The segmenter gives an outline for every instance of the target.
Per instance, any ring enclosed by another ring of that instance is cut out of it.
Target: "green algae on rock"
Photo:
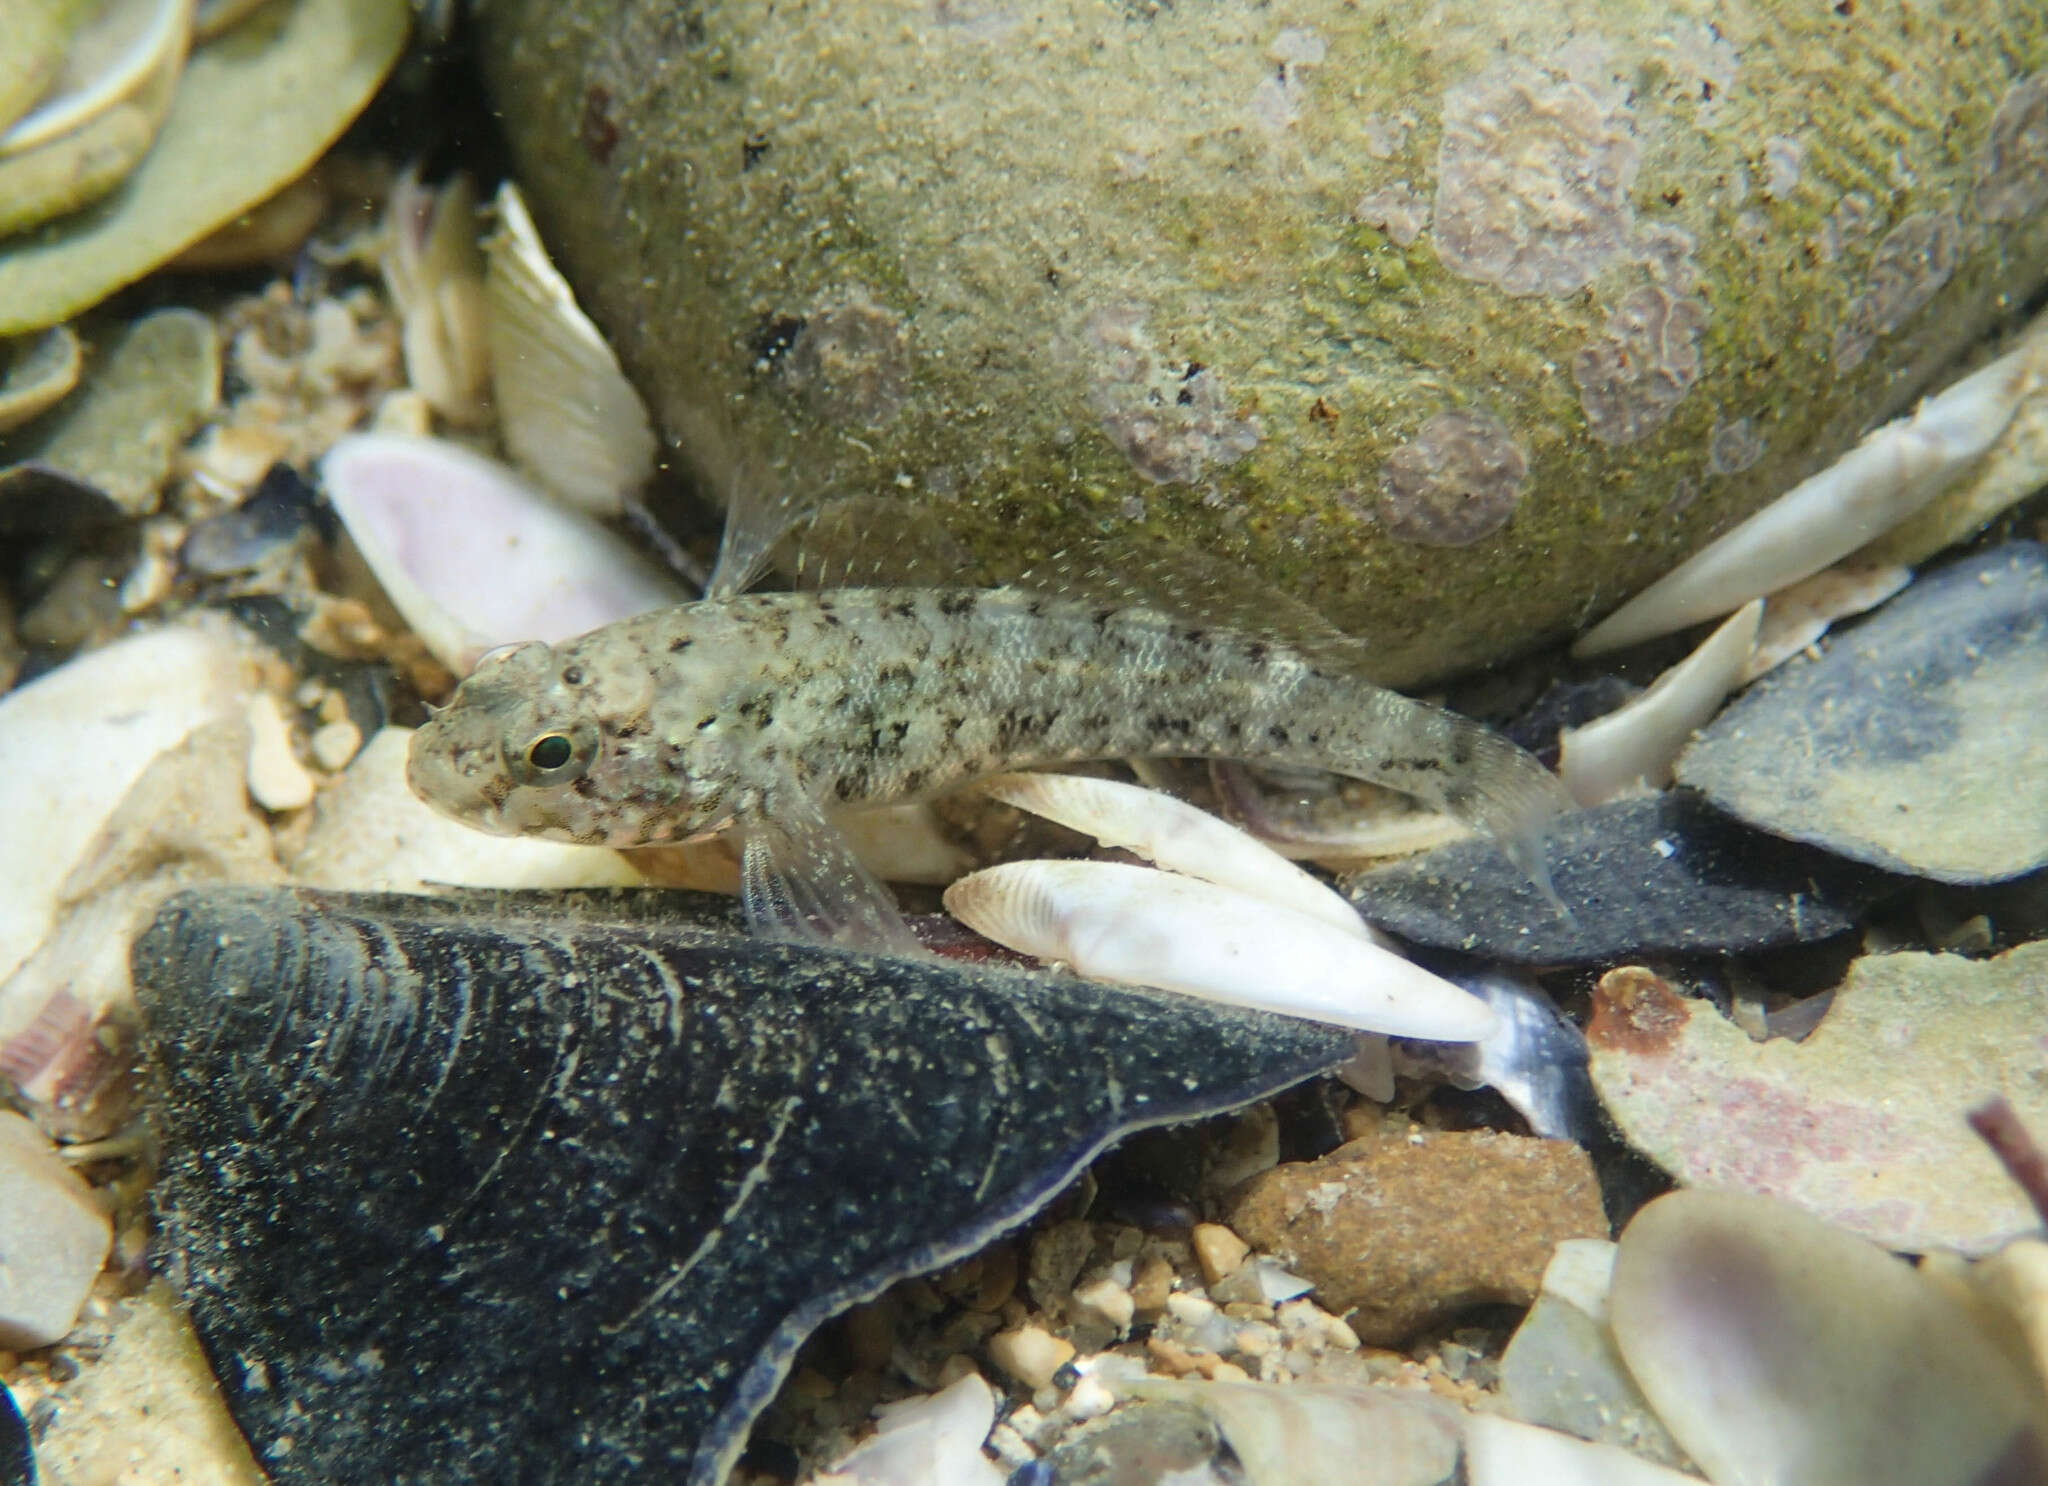
[[[801,446],[807,483],[921,501],[999,572],[1043,557],[1077,534],[1167,535],[1244,563],[1382,646],[1382,679],[1405,682],[1499,656],[1580,623],[1812,470],[1917,392],[2048,268],[2048,231],[2033,184],[2048,146],[2048,18],[1977,0],[1930,24],[1900,5],[1647,8],[1621,0],[1297,5],[1284,18],[1240,0],[1185,7],[1081,4],[679,8],[659,0],[507,1],[479,12],[484,60],[542,231],[672,434],[705,463],[704,430],[729,420],[739,462]]]

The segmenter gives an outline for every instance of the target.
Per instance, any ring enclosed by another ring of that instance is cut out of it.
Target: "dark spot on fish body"
[[[907,772],[900,783],[904,795],[913,797],[921,793],[929,777],[929,771],[920,767]]]
[[[979,605],[979,593],[972,590],[958,590],[942,593],[938,602],[938,610],[944,617],[959,618],[972,614]]]
[[[679,653],[688,649],[694,641],[689,637],[679,637],[670,641],[667,647],[670,654]]]
[[[875,674],[875,682],[878,687],[896,688],[906,690],[911,688],[915,680],[915,674],[909,665],[901,662],[897,662],[880,667]]]
[[[892,741],[899,749],[906,737],[910,727],[909,720],[899,720],[891,725]]]
[[[918,617],[917,605],[914,598],[903,597],[891,601],[883,606],[882,611],[887,616],[902,620],[911,620]]]
[[[1269,741],[1279,747],[1285,748],[1290,743],[1290,735],[1287,729],[1281,725],[1275,724],[1268,727],[1267,734]]]

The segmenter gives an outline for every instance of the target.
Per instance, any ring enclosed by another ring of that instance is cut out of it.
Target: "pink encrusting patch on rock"
[[[1388,238],[1401,247],[1411,246],[1429,225],[1431,207],[1428,200],[1413,189],[1406,180],[1399,180],[1367,192],[1354,207],[1354,215],[1359,221],[1384,231]]]
[[[1139,475],[1152,483],[1193,482],[1211,465],[1233,465],[1256,447],[1263,433],[1257,418],[1241,416],[1220,374],[1200,361],[1161,355],[1148,334],[1144,312],[1132,305],[1100,309],[1091,316],[1085,330],[1092,364],[1089,403],[1105,436],[1124,454]]]
[[[1389,456],[1382,471],[1380,497],[1373,516],[1393,536],[1427,546],[1450,547],[1470,545],[1506,525],[1524,489],[1528,460],[1502,421],[1488,413],[1453,410],[1432,415],[1412,438]]]
[[[1878,337],[1892,334],[1932,300],[1953,274],[1961,253],[1961,228],[1953,213],[1920,212],[1903,219],[1881,240],[1873,254],[1866,289],[1849,304],[1847,314],[1834,339],[1833,354],[1838,370],[1852,370],[1867,358]]]
[[[1673,295],[1661,286],[1651,285],[1630,292],[1609,315],[1603,337],[1582,347],[1574,357],[1573,372],[1590,432],[1605,444],[1633,444],[1663,425],[1700,375],[1701,361],[1699,345],[1707,320],[1707,305],[1694,297]]]
[[[1517,296],[1573,294],[1627,250],[1635,216],[1629,197],[1640,158],[1625,101],[1607,107],[1576,82],[1565,81],[1528,62],[1516,60],[1453,85],[1444,96],[1434,216],[1438,255],[1450,271]]]
[[[1993,117],[1979,169],[1974,198],[1977,214],[1988,222],[2018,221],[2048,205],[2048,71],[2038,71],[2011,84]]]

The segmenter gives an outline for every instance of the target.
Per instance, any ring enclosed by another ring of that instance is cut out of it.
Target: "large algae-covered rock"
[[[2042,280],[2048,252],[2048,13],[2000,0],[1961,0],[1941,12],[1883,1],[1766,0],[1737,8],[1680,0],[1298,0],[1298,4],[847,0],[829,7],[627,0],[501,0],[480,10],[486,67],[543,230],[673,433],[702,460],[715,424],[731,457],[798,449],[805,482],[927,503],[980,556],[1014,568],[1083,533],[1166,535],[1239,560],[1381,644],[1385,677],[1408,681],[1501,654],[1598,612],[1849,445]]]

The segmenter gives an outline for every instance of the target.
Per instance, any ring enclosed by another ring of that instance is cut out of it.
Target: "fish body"
[[[563,645],[523,644],[488,656],[412,742],[408,773],[416,793],[445,813],[485,830],[628,848],[687,839],[734,825],[747,829],[816,818],[821,811],[932,797],[993,773],[1110,758],[1221,757],[1325,769],[1411,793],[1491,833],[1514,855],[1570,802],[1540,763],[1478,724],[1379,687],[1272,639],[1183,621],[1147,605],[1111,605],[1017,589],[873,589],[739,595],[620,620]]]

